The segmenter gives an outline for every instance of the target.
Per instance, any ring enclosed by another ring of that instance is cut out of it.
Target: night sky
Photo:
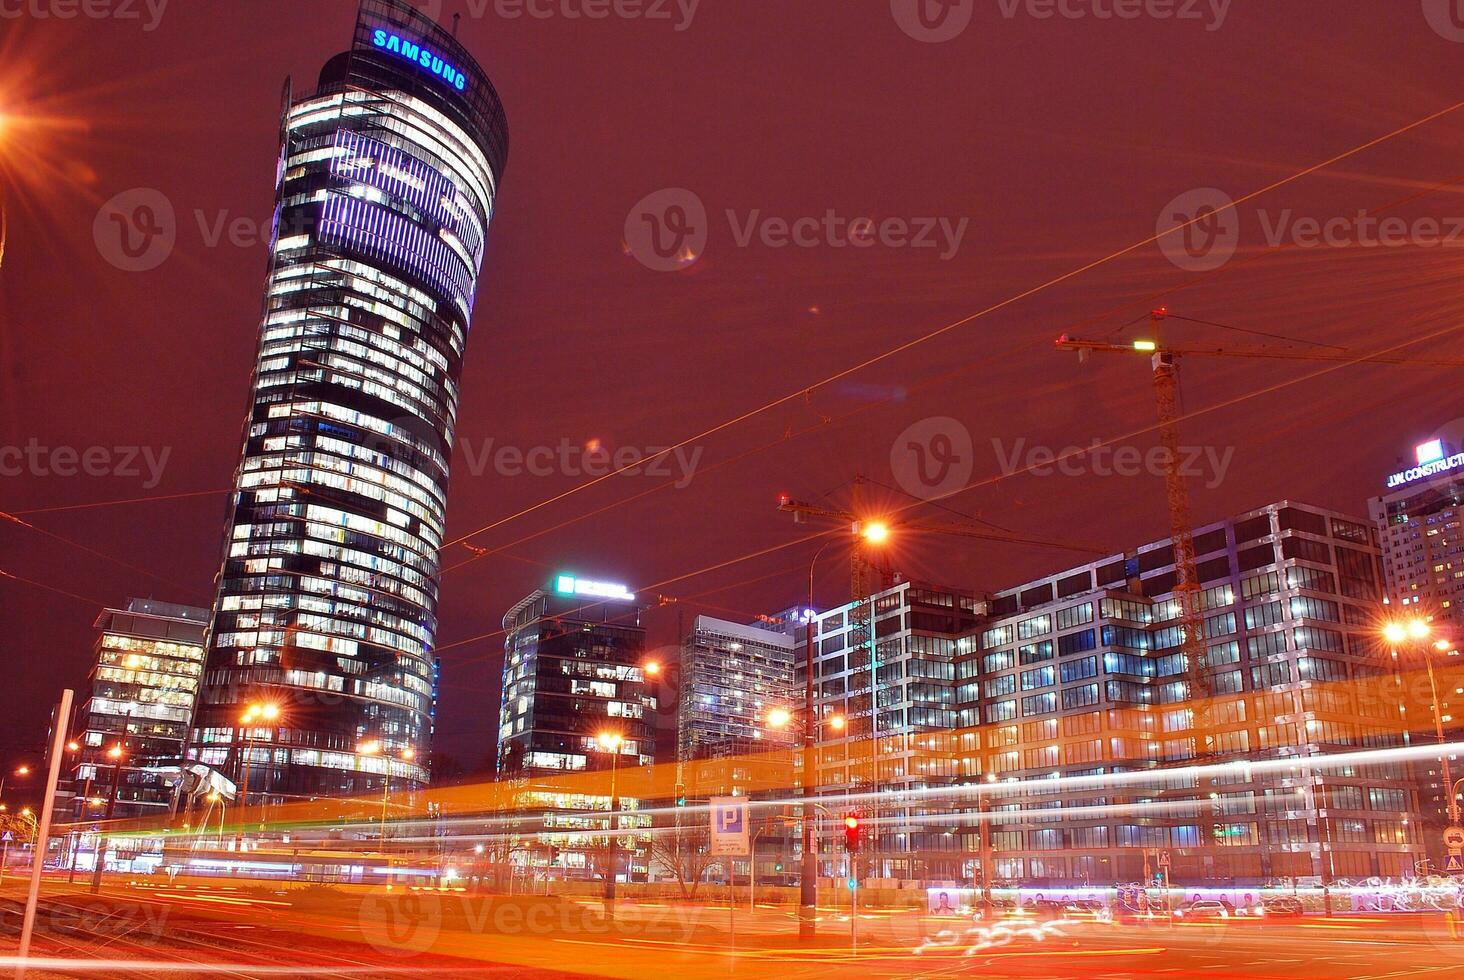
[[[698,611],[743,620],[799,602],[815,543],[780,548],[828,525],[797,526],[775,507],[780,491],[843,508],[855,472],[867,473],[876,509],[909,505],[890,451],[908,426],[971,439],[972,488],[904,516],[989,522],[1013,532],[1122,550],[1168,533],[1160,476],[1001,474],[1004,455],[1110,439],[1148,450],[1155,409],[1144,359],[1054,352],[1058,334],[1131,341],[1157,304],[1202,323],[1170,321],[1168,341],[1198,347],[1386,348],[1448,330],[1399,353],[1434,360],[1464,358],[1464,107],[1241,204],[1237,253],[1215,271],[1182,268],[1152,244],[1008,302],[1153,235],[1171,200],[1198,187],[1242,197],[1451,107],[1464,95],[1464,30],[1430,26],[1428,0],[1234,0],[1220,21],[1206,0],[1187,18],[1039,18],[1045,3],[975,0],[969,27],[947,42],[924,42],[901,30],[902,0],[717,0],[665,5],[667,18],[568,18],[557,0],[537,19],[478,0],[440,0],[505,100],[512,140],[470,335],[450,505],[450,532],[494,553],[445,574],[440,634],[444,663],[438,746],[471,771],[494,749],[504,610],[562,568],[682,600],[649,612],[652,643],[668,643]],[[59,687],[85,679],[98,607],[138,595],[201,605],[210,603],[257,338],[283,79],[308,92],[324,60],[348,46],[356,4],[342,0],[170,1],[159,18],[139,0],[122,17],[58,19],[70,0],[4,0],[0,15],[0,168],[10,233],[0,279],[0,447],[86,448],[145,447],[163,471],[69,476],[32,471],[0,476],[0,510],[22,514],[38,531],[0,521],[0,569],[40,585],[0,578],[0,655],[6,668],[0,752],[39,744]],[[1197,523],[1288,497],[1358,514],[1415,444],[1464,417],[1447,365],[1330,367],[1326,362],[1187,358],[1183,440],[1231,462],[1192,481]],[[623,475],[515,517],[586,480],[482,465],[489,446],[648,449],[675,444],[810,386],[814,389],[695,441],[692,480]],[[1086,559],[1072,552],[927,535],[900,538],[893,562],[909,576],[975,589],[1000,589]],[[155,269],[125,270],[99,207],[135,187],[157,191],[173,208],[176,244]],[[648,269],[637,202],[676,187],[706,206],[705,245],[670,272]],[[844,221],[861,217],[964,230],[957,243],[833,247],[821,237],[827,212]],[[1409,229],[1406,242],[1372,247],[1354,219],[1382,208]],[[844,553],[831,547],[817,566],[820,603],[848,598]],[[776,220],[819,219],[816,245],[776,247]],[[965,317],[966,323],[824,386],[825,379]],[[1304,218],[1338,222],[1334,243],[1305,248]],[[448,567],[475,557],[459,544],[443,557]]]

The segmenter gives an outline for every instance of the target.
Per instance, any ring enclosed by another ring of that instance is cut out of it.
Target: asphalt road
[[[408,892],[341,895],[320,890],[286,891],[220,885],[211,887],[110,886],[94,898],[83,887],[48,881],[35,953],[45,959],[43,976],[399,977],[403,975],[546,978],[579,975],[637,978],[772,976],[783,978],[992,976],[1032,978],[1176,976],[1235,978],[1337,977],[1359,980],[1387,977],[1464,978],[1464,939],[1452,939],[1442,916],[1304,918],[1289,920],[1127,924],[1029,919],[983,923],[904,912],[867,912],[859,917],[856,948],[847,909],[823,911],[816,945],[800,945],[789,911],[621,901],[612,922],[598,902]],[[0,953],[14,954],[17,888],[0,888]]]

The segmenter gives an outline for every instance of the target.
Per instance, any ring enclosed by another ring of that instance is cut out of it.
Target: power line
[[[834,373],[808,386],[783,395],[715,425],[632,464],[619,468],[548,498],[445,543],[444,548],[463,542],[574,495],[584,490],[748,420],[872,366],[1077,277],[1186,229],[1217,214],[1237,210],[1242,204],[1299,180],[1456,111],[1464,105],[1461,101],[1398,128],[1246,194],[1218,208],[1142,240],[1133,243],[947,324]]]

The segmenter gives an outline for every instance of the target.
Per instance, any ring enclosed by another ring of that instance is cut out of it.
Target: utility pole
[[[54,729],[45,792],[36,833],[36,840],[17,956],[21,964],[18,972],[23,974],[25,961],[28,957],[33,933],[45,852],[47,848],[62,757],[73,697],[73,690],[65,689],[54,717]]]

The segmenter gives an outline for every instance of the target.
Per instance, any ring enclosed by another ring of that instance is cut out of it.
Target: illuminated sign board
[[[582,579],[570,574],[558,574],[555,579],[555,591],[563,595],[573,595],[627,601],[634,601],[635,595],[622,584],[606,583]]]
[[[450,84],[459,91],[464,91],[467,86],[466,75],[454,66],[425,46],[384,29],[376,29],[372,36],[372,46],[418,64],[429,72]]]
[[[1417,466],[1392,475],[1387,479],[1387,487],[1391,489],[1447,472],[1464,466],[1464,452],[1447,457],[1441,439],[1434,439],[1415,447]]]

